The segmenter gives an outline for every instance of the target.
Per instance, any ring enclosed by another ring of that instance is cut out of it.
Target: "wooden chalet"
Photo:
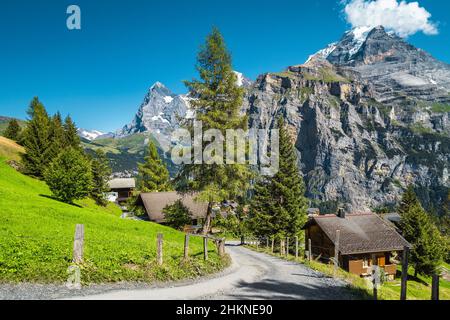
[[[167,206],[174,204],[177,200],[181,200],[184,206],[190,211],[192,219],[192,226],[197,226],[201,224],[206,217],[208,207],[207,203],[195,201],[195,195],[183,195],[176,192],[154,192],[152,193],[141,193],[138,197],[136,204],[143,207],[149,218],[153,222],[164,224],[165,220],[163,209]]]
[[[111,192],[113,193],[117,193],[117,197],[116,201],[120,203],[120,202],[124,202],[128,200],[132,195],[136,187],[136,183],[134,178],[117,178],[109,181],[108,184]]]
[[[305,235],[306,244],[305,248],[308,248],[308,239],[311,239],[311,245],[312,257],[320,259],[324,261],[328,261],[335,256],[335,248],[337,241],[337,229],[339,232],[338,253],[339,265],[348,272],[364,277],[371,275],[373,264],[377,265],[384,270],[385,275],[390,279],[394,279],[397,272],[397,261],[394,259],[396,255],[401,256],[405,246],[410,247],[412,246],[395,230],[393,226],[374,213],[354,214],[345,214],[341,209],[337,215],[314,215],[310,217],[304,228],[306,232]]]

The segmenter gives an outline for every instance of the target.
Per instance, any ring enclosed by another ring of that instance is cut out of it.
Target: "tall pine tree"
[[[82,151],[81,142],[77,132],[77,128],[75,124],[70,116],[66,116],[64,123],[65,139],[66,147],[71,147],[79,151]]]
[[[24,167],[27,174],[40,178],[42,178],[44,170],[52,159],[52,142],[51,138],[52,130],[51,121],[46,111],[44,106],[36,96],[32,101],[27,112],[29,117],[26,127],[23,132],[23,142],[22,142],[26,152],[22,156]]]
[[[143,164],[138,164],[139,177],[138,178],[140,185],[140,190],[143,192],[159,192],[168,191],[171,189],[170,182],[170,178],[169,173],[164,163],[159,156],[155,144],[150,140],[148,148],[147,155]]]
[[[105,195],[109,190],[108,182],[112,173],[108,160],[105,153],[100,149],[95,152],[95,154],[92,158],[91,163],[92,171],[93,187],[91,191],[91,197],[95,200],[98,205],[106,206],[107,202]]]
[[[253,229],[256,234],[262,236],[272,236],[280,238],[291,236],[299,235],[302,228],[307,219],[307,200],[304,195],[305,191],[304,183],[298,168],[298,162],[294,147],[286,127],[282,118],[278,120],[279,136],[279,171],[272,177],[261,178],[255,187],[255,193],[251,203],[250,212],[251,216],[250,221]]]
[[[14,141],[19,141],[20,134],[21,130],[20,126],[17,120],[15,119],[11,119],[9,122],[7,127],[3,135],[7,138]]]
[[[203,132],[212,129],[219,130],[225,138],[227,129],[247,129],[247,118],[239,114],[243,99],[244,90],[237,85],[237,75],[233,72],[231,56],[227,49],[223,38],[218,29],[214,28],[198,54],[196,67],[201,79],[185,82],[192,96],[197,98],[190,103],[196,112],[196,120],[202,122]],[[248,188],[249,178],[248,166],[244,164],[226,165],[226,148],[223,153],[222,165],[219,160],[212,164],[208,163],[183,165],[177,178],[177,190],[183,192],[198,192],[198,200],[208,202],[208,209],[203,230],[204,234],[208,233],[211,227],[212,209],[215,203],[220,203],[226,200],[236,200],[245,194]],[[187,128],[192,132],[192,125],[188,125]],[[201,150],[205,150],[206,145],[204,142]],[[215,154],[216,161],[219,155]]]
[[[413,247],[411,251],[411,260],[415,268],[416,274],[431,275],[435,272],[440,262],[443,258],[446,252],[445,244],[437,228],[430,217],[425,211],[418,200],[412,186],[410,186],[404,194],[398,211],[401,216],[401,227],[403,235],[408,242],[410,242]]]
[[[51,127],[50,138],[52,142],[52,144],[51,149],[52,147],[51,154],[52,158],[56,157],[63,149],[67,147],[65,136],[65,131],[63,126],[61,114],[58,111],[52,118],[51,116],[51,121],[50,123]]]

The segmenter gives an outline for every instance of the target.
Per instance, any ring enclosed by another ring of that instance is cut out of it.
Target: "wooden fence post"
[[[432,293],[431,300],[436,301],[440,300],[439,299],[439,275],[435,273],[432,277]]]
[[[163,263],[163,235],[162,233],[158,233],[157,238],[157,262],[160,267]]]
[[[77,224],[76,226],[74,238],[73,257],[73,262],[78,264],[83,262],[83,258],[84,238],[84,225],[81,224]]]
[[[298,236],[295,236],[295,257],[297,260],[299,255],[298,244]]]
[[[270,238],[266,237],[266,250],[269,249],[269,239]]]
[[[256,249],[258,252],[259,248],[259,239],[257,239],[256,242]]]
[[[284,239],[281,239],[280,242],[280,255],[282,256],[284,255],[284,251],[285,247]]]
[[[372,255],[372,274],[373,280],[372,278],[373,286],[373,296],[374,300],[378,300],[378,291],[379,273],[378,262],[377,257],[376,255]]]
[[[312,245],[310,237],[308,240],[308,259],[311,263],[313,255],[312,252]]]
[[[289,255],[289,237],[286,237],[286,250],[285,252],[287,258]]]
[[[335,246],[334,263],[334,276],[336,279],[337,275],[339,258],[339,250],[340,234],[340,230],[336,230]]]
[[[190,235],[188,234],[185,235],[184,248],[184,259],[185,261],[189,259],[189,243]]]
[[[205,236],[203,239],[203,243],[204,255],[204,259],[205,261],[208,260],[208,238]]]
[[[223,237],[220,241],[219,246],[219,254],[221,257],[225,255],[225,243],[226,239],[224,238]]]
[[[271,252],[273,255],[274,251],[274,244],[275,240],[274,237],[272,237],[271,242]]]
[[[402,300],[406,300],[407,298],[407,289],[408,269],[408,261],[409,251],[409,247],[405,246],[403,250],[402,263],[402,267],[401,286],[401,292],[400,299]]]

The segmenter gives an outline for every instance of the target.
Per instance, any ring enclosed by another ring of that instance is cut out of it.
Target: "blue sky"
[[[122,127],[132,119],[149,87],[158,80],[177,93],[186,92],[182,81],[196,76],[194,66],[197,49],[214,24],[221,30],[233,55],[234,68],[252,79],[265,72],[282,70],[288,66],[303,63],[308,56],[331,42],[338,40],[350,26],[346,21],[341,0],[320,0],[312,1],[290,0],[226,0],[221,1],[211,0],[126,0],[39,0],[2,0],[0,10],[0,115],[26,118],[25,110],[33,96],[39,96],[51,114],[59,110],[65,115],[70,113],[79,127],[109,131]],[[439,34],[430,36],[420,32],[410,37],[408,41],[450,64],[450,2],[438,0],[420,0],[420,5],[432,14],[432,20],[438,24]],[[82,30],[69,31],[66,26],[66,9],[71,4],[79,5],[82,13]]]

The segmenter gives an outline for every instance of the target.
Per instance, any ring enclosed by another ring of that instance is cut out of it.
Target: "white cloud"
[[[345,5],[344,12],[346,16],[346,20],[354,27],[383,25],[385,28],[393,31],[402,37],[407,37],[421,31],[427,35],[434,35],[438,34],[438,29],[436,24],[431,21],[431,14],[424,8],[419,6],[419,2],[411,2],[392,0],[344,0],[343,2]]]

